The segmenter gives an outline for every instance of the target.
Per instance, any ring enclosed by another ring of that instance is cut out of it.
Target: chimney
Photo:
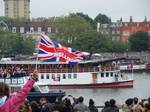
[[[144,22],[147,22],[147,17],[145,16]]]
[[[120,19],[120,22],[122,22],[122,16]]]
[[[130,18],[130,22],[133,22],[132,17],[131,15]]]

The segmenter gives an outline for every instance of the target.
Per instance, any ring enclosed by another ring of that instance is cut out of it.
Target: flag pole
[[[38,54],[39,48],[39,44],[41,37],[38,39],[38,47],[36,59],[36,64],[35,68],[37,71],[38,67]],[[41,33],[40,36],[42,35]]]
[[[36,66],[35,67],[36,71],[38,67],[38,56],[36,57]],[[37,54],[38,55],[38,54]]]

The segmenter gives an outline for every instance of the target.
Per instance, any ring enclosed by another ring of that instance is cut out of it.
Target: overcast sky
[[[31,1],[30,5],[31,13],[31,17],[45,17],[60,16],[65,15],[72,12],[84,12],[82,13],[87,14],[91,17],[94,18],[100,13],[105,14],[110,17],[111,17],[112,21],[115,21],[121,18],[122,16],[123,20],[124,21],[128,21],[130,16],[132,16],[134,21],[143,21],[145,16],[147,16],[147,19],[150,20],[150,0],[29,0]],[[4,11],[3,0],[0,0],[0,16],[2,16],[4,15]]]

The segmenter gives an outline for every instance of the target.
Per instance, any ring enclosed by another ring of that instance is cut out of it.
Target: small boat
[[[36,85],[43,86],[47,86],[50,88],[55,88],[59,89],[64,88],[110,88],[133,87],[133,75],[128,74],[125,75],[120,72],[120,69],[119,64],[117,64],[119,60],[122,60],[122,58],[118,58],[119,59],[94,60],[89,60],[80,62],[77,64],[68,64],[61,62],[50,62],[22,61],[15,61],[1,62],[0,65],[1,68],[7,68],[14,69],[16,68],[15,72],[17,75],[17,72],[28,74],[32,73],[32,72],[35,67],[37,63],[38,65],[39,79],[36,83]],[[10,80],[6,78],[6,82],[9,83],[17,85],[22,84],[25,82],[19,78],[15,81],[14,79]],[[2,80],[4,79],[0,79],[0,81]]]

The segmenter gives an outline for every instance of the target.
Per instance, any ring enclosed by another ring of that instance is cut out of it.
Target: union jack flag
[[[74,51],[73,53],[73,49],[68,47],[65,47],[55,41],[51,40],[48,36],[44,35],[41,35],[39,46],[38,59],[39,59],[50,62],[63,62],[67,63],[78,62],[82,60],[83,60],[83,58],[75,53]]]

